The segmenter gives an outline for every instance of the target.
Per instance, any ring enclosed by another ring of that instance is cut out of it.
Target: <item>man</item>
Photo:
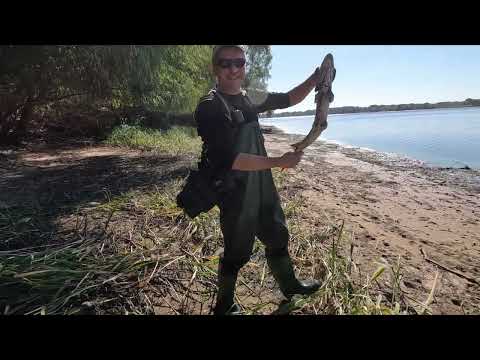
[[[216,89],[200,100],[195,115],[199,134],[203,141],[202,155],[199,168],[209,168],[215,175],[215,183],[220,183],[220,220],[224,241],[224,253],[219,262],[218,277],[218,292],[214,314],[218,315],[239,313],[241,309],[234,301],[235,286],[239,270],[249,261],[256,236],[264,243],[267,262],[273,275],[285,297],[289,299],[295,294],[310,294],[318,290],[320,284],[314,280],[309,283],[297,280],[288,251],[289,234],[277,191],[275,187],[270,169],[277,167],[286,168],[294,168],[300,161],[303,153],[288,152],[279,157],[271,157],[267,155],[264,145],[264,140],[258,121],[258,114],[270,110],[290,107],[302,101],[315,87],[319,75],[317,70],[306,81],[287,93],[270,93],[262,104],[256,105],[252,104],[242,91],[241,87],[245,77],[245,52],[242,45],[218,45],[213,49],[212,63],[217,82]]]

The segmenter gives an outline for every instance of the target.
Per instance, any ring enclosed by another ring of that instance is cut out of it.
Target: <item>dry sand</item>
[[[396,263],[399,256],[403,274],[402,290],[411,298],[422,302],[426,300],[432,288],[436,272],[439,273],[434,298],[431,307],[435,314],[462,314],[466,312],[480,313],[480,200],[480,172],[475,170],[430,168],[410,159],[392,158],[384,154],[339,146],[335,144],[317,141],[304,151],[305,155],[297,168],[288,170],[289,180],[301,187],[310,219],[304,220],[315,227],[315,218],[327,216],[332,221],[345,220],[345,225],[355,232],[356,261],[374,270],[380,262]],[[265,134],[265,145],[270,156],[280,155],[286,151],[292,151],[289,145],[303,137],[274,131],[270,133]],[[439,266],[424,258],[437,262]]]

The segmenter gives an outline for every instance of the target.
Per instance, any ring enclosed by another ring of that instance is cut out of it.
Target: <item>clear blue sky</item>
[[[371,46],[357,45],[353,46],[273,45],[271,76],[268,83],[268,91],[286,92],[305,80],[321,62],[328,52],[333,54],[337,72],[333,87],[335,99],[331,107],[380,105],[450,101],[462,101],[468,98],[480,99],[480,46],[434,45],[429,46],[419,45],[379,45]],[[293,107],[278,111],[303,111],[315,108],[314,99],[314,90],[303,102]]]

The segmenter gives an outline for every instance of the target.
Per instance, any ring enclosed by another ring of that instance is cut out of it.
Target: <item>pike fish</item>
[[[294,149],[295,152],[301,151],[313,143],[327,127],[327,118],[330,104],[334,99],[334,95],[332,91],[332,83],[336,75],[336,71],[332,54],[327,54],[324,59],[319,69],[320,75],[319,80],[315,88],[316,93],[315,97],[316,109],[315,118],[311,129],[307,136],[301,141],[291,145]]]

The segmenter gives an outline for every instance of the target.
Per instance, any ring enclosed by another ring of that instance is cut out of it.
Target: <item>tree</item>
[[[464,102],[465,105],[470,106],[480,106],[480,99],[477,99],[467,98]]]
[[[153,90],[149,99],[146,99],[145,103],[159,110],[181,112],[189,112],[193,111],[199,98],[206,93],[213,83],[213,76],[209,71],[209,64],[211,60],[211,53],[212,47],[207,45],[197,45],[193,46],[175,46],[153,47],[152,52],[152,61],[151,65]]]
[[[57,106],[60,102],[80,105],[105,106],[112,109],[133,106],[147,106],[154,110],[169,111],[192,111],[198,98],[203,95],[212,82],[212,77],[208,70],[212,47],[208,45],[182,46],[76,46],[0,46],[0,138],[21,136],[35,112],[45,106],[49,108]]]
[[[246,52],[247,64],[247,71],[245,83],[245,87],[248,89],[254,85],[260,89],[265,90],[267,89],[267,82],[270,77],[271,63],[272,58],[271,49],[270,45],[249,45]]]
[[[97,108],[105,107],[113,110],[134,107],[142,107],[152,111],[183,113],[193,112],[199,98],[207,92],[214,82],[213,76],[209,70],[212,45],[196,45],[190,46],[178,45],[156,46],[120,45],[108,46],[80,46],[76,45],[58,46],[0,46],[0,139],[8,137],[21,137],[34,115],[53,114],[60,118],[65,107],[76,107],[73,112],[79,112],[81,108]],[[265,93],[270,73],[272,56],[270,46],[260,45],[252,45],[247,47],[246,55],[248,59],[246,87]]]
[[[260,103],[266,98],[267,93],[268,81],[270,77],[271,63],[272,59],[271,48],[269,45],[248,45],[246,52],[247,63],[246,76],[244,86],[253,102]]]

